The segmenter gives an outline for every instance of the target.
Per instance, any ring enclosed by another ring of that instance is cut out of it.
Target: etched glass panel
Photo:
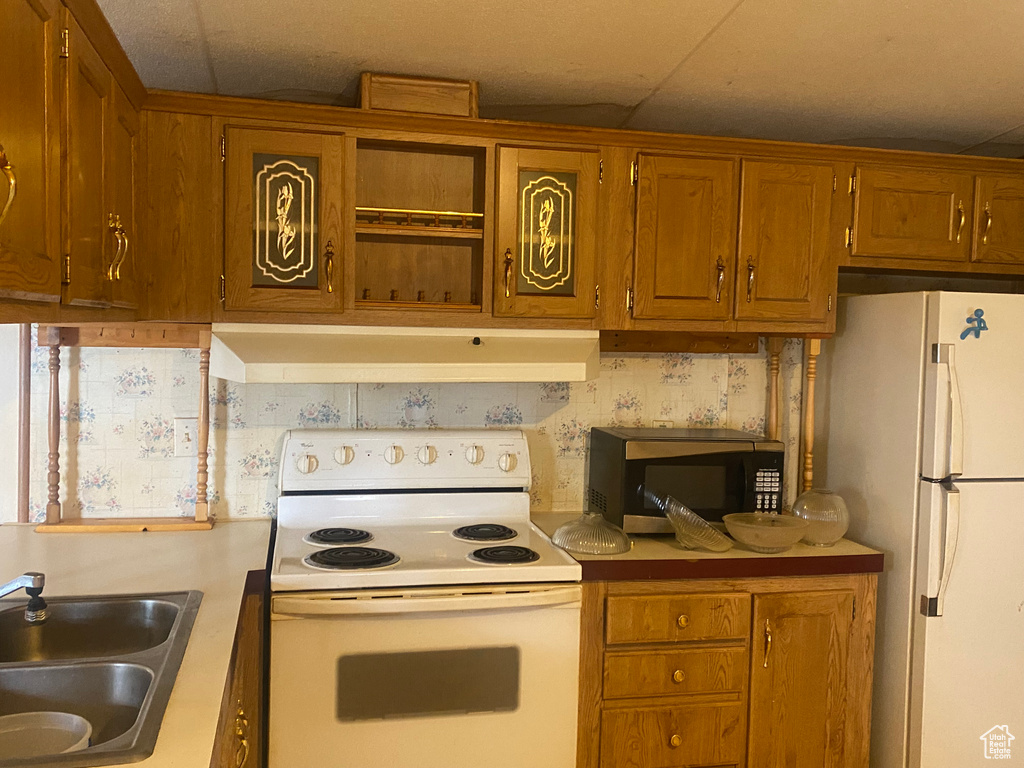
[[[253,285],[263,287],[318,288],[317,260],[318,248],[318,186],[319,158],[313,157],[261,154],[253,154],[254,218]]]
[[[516,289],[519,295],[548,295],[571,296],[575,295],[575,216],[577,177],[576,173],[533,171],[522,170],[519,174],[519,264]]]

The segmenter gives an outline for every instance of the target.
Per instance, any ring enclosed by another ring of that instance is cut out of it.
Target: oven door
[[[492,587],[392,589],[351,592],[288,593],[272,596],[269,746],[269,768],[368,768],[373,765],[394,768],[510,768],[571,768],[575,765],[581,587],[577,585],[526,585]]]

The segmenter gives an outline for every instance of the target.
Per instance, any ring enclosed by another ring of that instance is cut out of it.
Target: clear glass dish
[[[576,519],[568,522],[559,527],[552,536],[553,543],[571,553],[598,555],[609,555],[625,553],[631,549],[632,541],[622,529],[606,520],[602,515],[588,512]]]
[[[792,516],[766,513],[734,513],[723,516],[723,520],[729,533],[738,541],[755,552],[772,554],[783,552],[789,549],[803,537],[808,527],[807,521]]]
[[[715,552],[724,552],[732,547],[732,541],[687,507],[669,494],[660,494],[650,489],[642,488],[643,498],[653,504],[665,514],[674,529],[676,539],[683,548],[690,549],[703,549]]]
[[[793,515],[808,521],[809,525],[803,537],[804,542],[817,546],[832,546],[844,536],[849,527],[849,513],[844,500],[838,494],[826,489],[811,489],[798,496],[793,506]]]

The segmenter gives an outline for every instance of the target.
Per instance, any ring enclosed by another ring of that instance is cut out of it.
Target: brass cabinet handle
[[[720,303],[725,273],[725,266],[721,256],[719,256],[717,260],[717,272],[716,303]]]
[[[677,626],[681,629],[687,628],[689,624],[689,620],[688,615],[684,614],[680,614],[677,619]]]
[[[673,734],[670,739],[669,743],[672,748],[677,748],[681,745],[682,741],[681,737],[677,734]]]
[[[958,201],[957,210],[957,221],[956,238],[955,240],[958,245],[961,241],[961,234],[965,219],[964,207],[962,201]]]
[[[118,216],[116,233],[120,236],[123,246],[120,252],[120,255],[116,262],[114,269],[114,279],[120,280],[120,269],[126,258],[129,246],[129,240],[125,229]]]
[[[328,240],[325,249],[325,271],[327,286],[327,293],[334,293],[333,279],[334,267],[334,250],[332,241]]]
[[[749,304],[752,300],[752,295],[755,277],[755,265],[752,257],[748,256],[747,264],[748,274],[746,300]]]
[[[242,708],[239,704],[235,722],[235,734],[238,739],[238,744],[235,755],[235,768],[242,768],[247,761],[250,751],[250,747],[248,737],[248,730],[249,722]]]
[[[115,280],[116,269],[124,244],[119,217],[111,212],[108,216],[108,228],[113,234],[117,242],[117,249],[108,266],[107,273],[107,279],[111,281]]]
[[[14,200],[16,193],[16,178],[14,173],[14,169],[7,157],[2,145],[0,145],[0,169],[8,181],[8,193],[5,205],[0,212],[0,225],[3,222]]]
[[[249,742],[247,738],[241,738],[238,745],[235,756],[235,768],[243,768],[247,761],[250,750]]]
[[[504,255],[504,292],[505,298],[510,298],[510,286],[513,269],[513,257],[511,249],[507,248]]]
[[[627,287],[626,292],[626,308],[627,312],[632,312],[634,305],[634,296],[632,287]]]
[[[675,683],[679,683],[684,682],[685,676],[682,670],[678,669],[673,672],[672,679]]]
[[[769,619],[765,619],[765,651],[764,655],[763,668],[767,668],[768,666],[770,654],[772,646],[772,632]]]
[[[992,217],[989,204],[987,202],[984,208],[985,224],[982,233],[982,244],[987,246],[989,232],[992,224]]]
[[[595,310],[600,308],[600,286],[596,284],[595,289],[595,295],[594,306]]]

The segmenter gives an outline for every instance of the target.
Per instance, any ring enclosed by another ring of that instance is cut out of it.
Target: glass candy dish
[[[608,555],[619,554],[629,551],[632,545],[630,538],[622,529],[607,521],[602,515],[594,513],[585,513],[578,518],[562,525],[554,533],[551,539],[553,543],[571,553],[598,555]]]
[[[807,521],[794,517],[768,513],[734,513],[723,516],[723,520],[730,535],[750,549],[756,552],[771,554],[783,552],[789,549],[803,537],[809,525]]]

